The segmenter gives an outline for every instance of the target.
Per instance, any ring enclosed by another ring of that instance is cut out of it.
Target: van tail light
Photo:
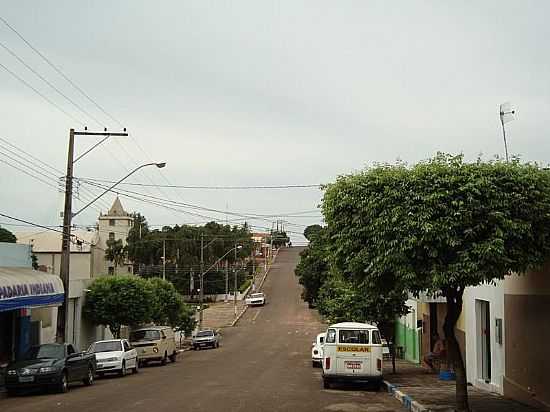
[[[380,371],[381,371],[382,367],[382,361],[381,359],[377,359],[377,370]]]
[[[330,369],[331,365],[331,359],[332,358],[328,357],[326,358],[325,359],[325,369]]]

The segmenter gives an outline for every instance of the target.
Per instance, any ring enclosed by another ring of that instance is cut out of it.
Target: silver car
[[[206,329],[198,332],[193,336],[192,340],[193,350],[199,350],[206,347],[217,348],[219,347],[219,334],[215,331],[211,329]]]

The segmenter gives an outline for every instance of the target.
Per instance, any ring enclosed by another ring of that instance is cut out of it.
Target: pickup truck
[[[21,390],[28,389],[53,389],[61,393],[67,392],[69,383],[76,382],[82,382],[88,386],[93,384],[96,371],[96,361],[95,354],[83,352],[77,353],[71,344],[60,344],[52,343],[32,347],[22,359],[8,364],[6,371],[6,388],[9,395],[14,395]]]

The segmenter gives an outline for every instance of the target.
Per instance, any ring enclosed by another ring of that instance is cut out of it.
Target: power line
[[[68,82],[86,98],[100,110],[114,121],[118,123],[120,127],[124,126],[103,109],[100,105],[78,86],[66,75],[55,65],[42,53],[36,48],[21,34],[2,17],[0,15],[0,20],[12,31],[29,47],[36,53],[52,68],[61,76]]]
[[[42,228],[48,231],[52,231],[63,234],[62,230],[57,229],[47,226],[39,224],[26,220],[12,216],[0,212],[0,216],[19,222],[24,223],[31,226],[38,227]],[[70,236],[75,238],[75,241],[71,241],[75,244],[79,242],[93,246],[98,249],[104,251],[104,249],[100,248],[92,243],[80,238],[73,234]]]
[[[40,96],[47,102],[69,117],[80,125],[84,126],[84,123],[79,120],[75,117],[66,111],[39,91],[19,76],[1,63],[0,62],[0,67],[1,67],[19,81]]]
[[[185,185],[154,185],[143,183],[122,182],[121,185],[148,187],[157,186],[166,188],[187,189],[210,190],[242,190],[265,189],[283,189],[306,188],[320,188],[323,184],[301,184],[279,185],[242,186],[213,186]],[[102,183],[107,183],[111,184],[116,182],[108,180],[92,178],[80,178],[81,180]]]
[[[103,127],[104,125],[98,120],[70,98],[61,91],[54,85],[45,78],[13,51],[0,41],[0,46],[3,48],[40,79],[56,92],[63,97],[68,101],[81,112],[95,121],[98,125]]]

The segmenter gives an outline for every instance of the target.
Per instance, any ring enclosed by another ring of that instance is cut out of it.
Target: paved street
[[[245,313],[237,327],[224,329],[221,347],[216,350],[192,351],[181,354],[176,364],[143,368],[138,375],[130,375],[124,378],[107,378],[97,381],[93,387],[72,387],[68,394],[61,395],[55,394],[31,395],[0,400],[0,410],[8,412],[76,411],[80,412],[155,411],[288,411],[402,411],[400,404],[384,392],[373,392],[359,388],[322,389],[320,371],[310,366],[310,342],[323,327],[315,314],[300,300],[300,289],[293,272],[300,248],[282,249],[264,287],[269,302],[265,307],[252,308]]]

